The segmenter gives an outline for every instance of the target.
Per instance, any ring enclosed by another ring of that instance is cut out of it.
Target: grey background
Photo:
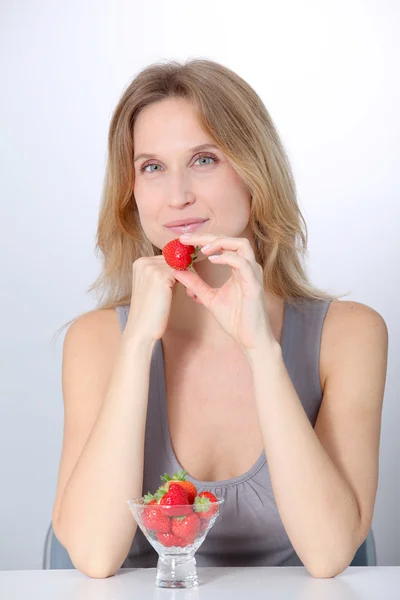
[[[277,125],[288,150],[298,186],[300,203],[309,225],[309,271],[315,283],[339,293],[350,290],[349,298],[371,305],[384,316],[390,331],[390,353],[382,432],[379,488],[374,520],[379,565],[400,565],[399,478],[399,408],[396,373],[400,369],[398,300],[399,294],[399,113],[399,40],[394,38],[400,15],[398,2],[370,0],[247,2],[245,10],[233,1],[194,5],[185,1],[148,3],[104,0],[78,2],[11,0],[0,5],[1,106],[1,196],[0,479],[0,569],[40,569],[43,544],[53,505],[62,438],[63,409],[60,380],[63,335],[52,345],[53,332],[72,317],[95,306],[95,299],[84,293],[99,271],[93,251],[99,201],[104,172],[107,129],[113,109],[126,83],[146,64],[164,58],[208,57],[222,62],[242,75],[260,94]]]

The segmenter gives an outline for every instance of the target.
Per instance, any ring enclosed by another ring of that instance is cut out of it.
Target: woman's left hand
[[[198,300],[209,310],[228,334],[239,343],[244,351],[255,350],[267,341],[276,342],[271,329],[265,303],[265,298],[263,282],[263,271],[261,265],[256,262],[253,250],[248,238],[239,238],[218,236],[206,234],[201,235],[191,234],[187,238],[180,236],[181,243],[202,247],[201,251],[212,263],[224,265],[228,265],[231,269],[231,276],[221,288],[214,289],[207,285],[196,272],[190,270],[182,271],[174,271],[174,277],[185,286],[190,297],[197,296]],[[219,255],[214,255],[219,251],[223,253]]]

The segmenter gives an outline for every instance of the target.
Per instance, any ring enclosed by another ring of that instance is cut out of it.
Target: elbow
[[[335,552],[325,553],[327,554],[321,553],[318,557],[316,556],[304,563],[304,565],[312,577],[317,578],[332,578],[340,574],[350,566],[355,553],[353,546],[352,548]]]
[[[332,578],[340,574],[350,566],[358,549],[367,536],[371,525],[370,521],[362,524],[358,520],[355,526],[351,529],[351,533],[331,541],[330,545],[320,549],[311,556],[309,556],[303,563],[310,575],[315,578]]]
[[[76,569],[87,576],[94,579],[105,579],[111,577],[116,573],[118,569],[113,569],[106,565],[102,564],[98,562],[93,562],[85,561],[82,563],[76,562],[71,559]]]
[[[72,551],[70,554],[71,561],[76,569],[87,576],[94,579],[105,579],[113,576],[117,572],[121,565],[112,564],[104,557],[99,557],[98,555],[90,556],[86,554],[86,556],[78,555]]]
[[[305,565],[308,571],[313,578],[333,578],[341,573],[349,566],[350,562],[341,563],[337,563],[333,561],[327,561],[325,562],[317,561],[314,563],[309,565]]]
[[[73,565],[77,570],[91,578],[98,579],[104,579],[113,576],[122,565],[113,563],[110,561],[110,557],[100,556],[99,553],[91,553],[88,549],[85,551],[81,548],[77,548],[70,544],[66,545],[65,536],[63,533],[63,529],[60,525],[59,521],[53,519],[52,525],[55,536],[64,547],[68,554]]]

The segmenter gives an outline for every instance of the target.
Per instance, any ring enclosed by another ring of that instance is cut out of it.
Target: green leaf
[[[149,504],[152,500],[156,499],[154,495],[149,492],[144,496],[144,500],[145,504]]]
[[[179,470],[178,472],[174,474],[172,479],[176,481],[185,481],[187,472],[184,470]]]
[[[199,513],[200,512],[207,512],[210,508],[211,503],[209,499],[207,497],[201,496],[196,496],[195,500],[194,501],[194,510]]]
[[[157,502],[163,498],[167,492],[167,490],[161,487],[160,487],[155,494],[155,499],[156,497]]]

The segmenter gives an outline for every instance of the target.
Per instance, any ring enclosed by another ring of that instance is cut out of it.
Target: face
[[[202,130],[197,120],[194,108],[188,100],[168,98],[147,107],[140,113],[134,126],[135,170],[135,181],[134,192],[142,227],[149,240],[160,249],[168,242],[186,231],[239,237],[248,236],[250,209],[250,196],[243,183],[224,154]],[[171,222],[186,220],[193,223],[178,227],[168,226]],[[201,220],[196,225],[193,220]]]

